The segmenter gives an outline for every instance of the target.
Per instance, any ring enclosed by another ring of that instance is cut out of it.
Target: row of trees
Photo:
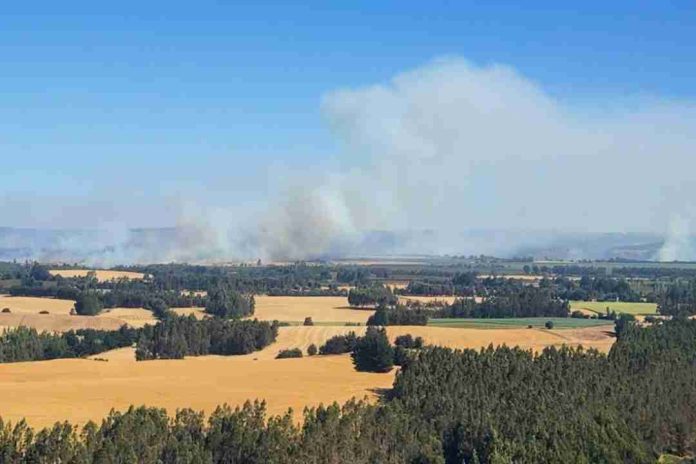
[[[100,425],[88,424],[82,431],[65,422],[35,433],[23,423],[12,426],[0,421],[0,460],[7,463],[68,462],[79,464],[92,462],[297,464],[302,463],[429,463],[433,464],[554,463],[585,462],[653,464],[663,452],[686,456],[696,453],[696,383],[696,321],[673,321],[645,328],[629,325],[607,356],[591,349],[549,348],[539,354],[507,347],[457,351],[430,347],[414,353],[397,376],[392,391],[377,405],[352,402],[306,410],[301,426],[289,414],[268,418],[264,403],[248,403],[239,408],[219,407],[206,422],[202,414],[186,409],[169,418],[163,410],[151,408],[132,408],[124,413],[112,412]]]
[[[431,310],[416,306],[410,307],[406,307],[401,305],[389,306],[379,305],[374,314],[369,317],[367,321],[368,326],[408,325],[426,325],[429,318],[437,314],[436,311]]]
[[[40,333],[34,329],[21,326],[14,329],[7,329],[0,334],[0,363],[46,360],[62,358],[73,358],[89,356],[113,349],[133,345],[138,338],[138,330],[124,326],[118,330],[112,331],[85,329],[70,331],[60,334],[46,332]]]
[[[275,341],[278,333],[278,323],[254,320],[227,320],[216,318],[210,318],[198,320],[192,315],[187,317],[181,316],[175,316],[169,317],[152,326],[148,325],[141,329],[136,348],[136,360],[165,359],[180,359],[186,356],[198,356],[210,354],[225,355],[247,354],[262,349]]]
[[[568,301],[559,299],[551,290],[527,285],[513,288],[508,291],[501,291],[478,302],[470,298],[456,300],[453,304],[434,312],[433,317],[446,318],[490,318],[523,317],[568,317],[570,313],[570,306]]]
[[[348,302],[350,306],[357,307],[361,307],[377,305],[393,305],[397,303],[397,298],[388,287],[386,287],[379,285],[373,285],[375,286],[351,288],[348,294]]]

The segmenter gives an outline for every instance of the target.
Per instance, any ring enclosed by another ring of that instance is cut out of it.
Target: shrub
[[[352,354],[353,362],[357,371],[385,373],[390,371],[394,364],[394,351],[389,342],[385,329],[379,329],[375,327],[369,327],[365,336],[358,339]]]
[[[312,318],[308,316],[309,317],[305,317],[303,324],[305,326],[313,326],[314,324]]]
[[[589,316],[578,310],[574,310],[571,314],[571,318],[588,318]]]
[[[11,313],[11,312],[10,308],[6,308],[8,307],[2,309],[2,313]]]
[[[49,311],[45,310],[43,310],[38,313],[44,315],[46,314],[49,314]]]
[[[317,354],[318,350],[315,344],[310,344],[308,348],[307,349],[307,353],[309,356],[313,356]]]
[[[545,328],[550,330],[554,328],[554,324],[553,321],[549,321],[551,320],[545,322]]]
[[[302,351],[298,348],[291,348],[293,349],[288,349],[282,350],[277,354],[276,359],[296,358],[300,358],[304,356],[303,355]]]

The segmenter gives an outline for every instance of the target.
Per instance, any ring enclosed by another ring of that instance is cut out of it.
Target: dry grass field
[[[96,270],[95,273],[98,281],[106,281],[123,278],[139,280],[144,278],[144,274],[136,272],[107,270]],[[63,269],[59,270],[50,270],[49,272],[54,275],[58,275],[66,278],[79,277],[83,277],[93,270],[83,269]]]
[[[373,311],[369,310],[358,310],[349,308],[346,297],[307,297],[285,296],[255,296],[255,313],[253,317],[262,320],[274,320],[292,322],[302,322],[308,315],[315,322],[338,322],[365,323]]]
[[[17,297],[0,295],[0,309],[9,308],[11,313],[28,314],[37,314],[43,311],[47,311],[51,314],[62,315],[69,315],[75,303],[73,300],[64,300],[51,298],[31,297]]]
[[[575,346],[591,347],[606,352],[610,349],[615,340],[606,326],[577,329],[551,330],[541,329],[513,328],[489,329],[437,327],[427,326],[389,326],[386,331],[392,341],[399,335],[410,334],[423,337],[426,343],[453,348],[483,348],[491,344],[498,345],[516,346],[537,351],[549,346],[560,346],[564,344]],[[310,344],[321,345],[330,337],[352,331],[359,335],[363,335],[367,327],[312,326],[312,327],[297,326],[293,327],[280,327],[277,342],[255,355],[258,359],[273,358],[279,350],[298,347],[305,351]]]
[[[33,426],[47,426],[63,419],[80,424],[90,420],[100,421],[112,408],[122,410],[133,404],[163,407],[172,413],[178,408],[189,407],[209,413],[218,405],[226,402],[232,405],[242,404],[247,399],[267,399],[270,413],[280,414],[292,406],[299,421],[303,407],[346,401],[351,398],[375,397],[375,390],[392,386],[394,374],[359,373],[354,370],[349,355],[277,360],[273,359],[255,359],[251,356],[226,357],[210,356],[182,360],[134,361],[132,349],[123,349],[100,356],[110,361],[80,360],[57,360],[2,365],[0,372],[0,408],[4,420],[15,422],[24,417]]]
[[[116,330],[127,322],[119,319],[105,317],[83,316],[74,316],[58,314],[54,314],[42,315],[43,314],[14,313],[8,314],[0,313],[0,330],[22,326],[33,328],[39,332],[47,331],[50,332],[63,332],[71,330],[86,329]]]
[[[153,314],[152,311],[142,308],[116,308],[104,309],[96,318],[116,319],[122,321],[132,327],[140,328],[148,324],[153,325],[157,323],[158,321]]]

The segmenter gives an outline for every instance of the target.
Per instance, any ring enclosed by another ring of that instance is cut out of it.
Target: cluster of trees
[[[627,280],[621,278],[599,277],[591,277],[586,275],[581,277],[579,281],[563,278],[555,278],[554,283],[558,288],[557,292],[560,298],[571,300],[580,300],[587,301],[591,300],[604,301],[618,301],[635,302],[641,300],[641,295],[631,287]]]
[[[375,286],[351,288],[348,294],[348,302],[350,306],[359,307],[378,305],[393,305],[397,303],[397,298],[388,287],[386,287],[379,285],[373,285]]]
[[[0,363],[46,360],[62,358],[73,358],[89,356],[113,349],[133,345],[138,337],[138,330],[124,326],[118,330],[112,331],[85,329],[70,331],[60,334],[46,332],[40,333],[34,329],[21,326],[16,328],[4,330],[0,336]]]
[[[426,309],[418,306],[410,307],[406,307],[402,305],[387,306],[383,305],[379,305],[374,314],[369,317],[367,321],[368,326],[408,325],[426,325],[429,318],[437,314],[436,311]]]
[[[198,320],[192,315],[187,317],[181,316],[172,316],[165,319],[153,326],[148,325],[141,329],[136,348],[136,360],[165,359],[180,359],[186,356],[197,356],[210,354],[227,355],[247,354],[262,349],[275,341],[278,333],[278,323],[254,320],[228,320],[216,318],[210,318]]]
[[[330,338],[319,348],[319,354],[321,355],[338,354],[349,353],[353,351],[357,342],[357,335],[352,331],[345,335],[337,335]]]
[[[112,412],[99,426],[89,423],[82,431],[65,422],[36,433],[22,423],[12,426],[0,421],[0,455],[6,463],[61,462],[223,463],[227,462],[296,464],[312,462],[470,464],[564,462],[587,462],[653,464],[662,452],[691,457],[696,451],[696,336],[696,321],[670,321],[644,328],[629,324],[608,355],[590,349],[548,348],[539,354],[507,347],[457,351],[430,347],[415,353],[397,375],[392,391],[377,405],[354,402],[306,410],[302,424],[298,426],[290,414],[268,418],[264,403],[248,403],[239,408],[219,407],[206,422],[201,413],[183,409],[170,419],[162,409],[132,408],[124,413]]]
[[[478,302],[470,298],[457,300],[451,305],[436,311],[433,317],[446,318],[495,318],[518,317],[568,317],[570,313],[570,307],[568,301],[559,299],[550,289],[528,286],[512,287],[511,291],[500,291]]]
[[[668,286],[665,290],[660,293],[658,299],[658,311],[660,314],[677,317],[686,317],[696,314],[696,279],[687,281],[677,281]]]
[[[244,295],[236,291],[228,285],[221,283],[208,291],[208,297],[205,307],[205,311],[209,314],[225,319],[234,318],[239,318],[253,315],[255,306],[254,297]]]

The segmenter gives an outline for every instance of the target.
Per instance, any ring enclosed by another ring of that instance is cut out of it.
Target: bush
[[[590,317],[589,316],[578,310],[574,310],[571,314],[571,318],[581,318],[585,319]]]
[[[311,317],[305,317],[303,324],[305,326],[312,326],[314,325],[313,321]]]
[[[315,344],[310,344],[308,348],[307,349],[307,353],[309,356],[313,356],[317,354],[318,350]]]
[[[551,322],[550,320],[545,323],[545,328],[550,330],[554,328],[554,324],[552,320]]]
[[[49,314],[49,311],[45,310],[43,310],[38,313],[44,315],[46,314]]]
[[[304,357],[302,351],[298,348],[291,348],[293,349],[288,349],[282,350],[277,354],[276,359],[296,358],[300,358]]]
[[[356,345],[357,339],[355,332],[350,332],[345,335],[339,335],[332,337],[326,341],[326,343],[319,348],[319,354],[323,355],[334,354],[340,354],[352,352]]]
[[[8,307],[2,309],[2,313],[11,313],[11,312],[10,308],[6,308]]]
[[[375,327],[368,327],[367,331],[365,336],[358,339],[352,354],[353,362],[357,371],[385,373],[391,370],[394,364],[394,351],[389,342],[385,329],[379,329]]]

